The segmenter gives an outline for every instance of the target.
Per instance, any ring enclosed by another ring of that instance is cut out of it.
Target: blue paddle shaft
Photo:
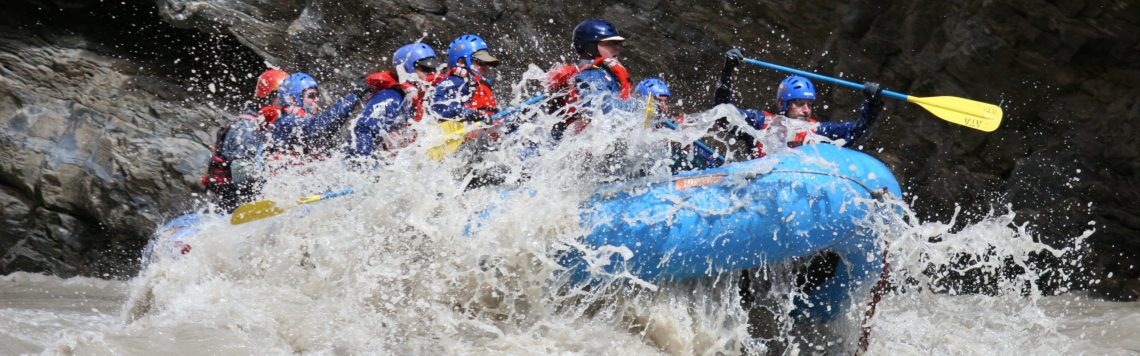
[[[321,200],[342,196],[352,193],[352,188],[345,188],[338,191],[334,191],[322,193],[320,197]]]
[[[814,73],[787,67],[750,58],[745,58],[744,62],[754,65],[783,72],[802,76],[818,80],[832,83],[848,87],[857,90],[864,90],[864,85],[836,78],[829,77]],[[898,100],[907,101],[908,95],[888,90],[882,90],[881,94],[887,97]]]
[[[525,101],[524,103],[510,107],[499,112],[492,116],[491,115],[490,121],[494,121],[506,116],[514,113],[522,109],[523,107],[533,105],[546,98],[546,94],[541,94]]]

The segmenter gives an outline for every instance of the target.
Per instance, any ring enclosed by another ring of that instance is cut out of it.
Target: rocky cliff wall
[[[0,46],[0,121],[5,129],[0,145],[6,238],[0,239],[0,270],[47,268],[59,272],[89,272],[109,246],[137,245],[163,217],[183,208],[203,169],[210,135],[219,116],[247,91],[246,73],[255,73],[266,62],[312,73],[327,83],[346,83],[359,74],[385,67],[390,52],[399,45],[420,38],[440,49],[461,32],[478,32],[490,41],[505,62],[498,90],[505,92],[529,62],[545,68],[572,57],[567,39],[574,24],[587,17],[604,17],[616,23],[628,39],[623,61],[636,79],[659,74],[671,82],[686,111],[706,109],[724,50],[737,46],[753,57],[858,81],[875,80],[891,89],[919,96],[953,95],[1000,104],[1007,112],[1003,127],[991,135],[951,125],[905,103],[891,103],[867,149],[894,168],[923,217],[947,220],[957,206],[964,209],[963,223],[1009,204],[1047,241],[1059,245],[1095,226],[1086,274],[1096,280],[1113,272],[1113,278],[1091,287],[1103,293],[1123,297],[1139,294],[1140,236],[1140,145],[1135,138],[1140,121],[1140,36],[1140,5],[1127,1],[964,0],[939,2],[809,1],[621,1],[544,2],[409,0],[338,1],[328,0],[159,0],[112,6],[92,1],[25,2],[11,17]],[[755,68],[742,69],[739,104],[764,108],[781,74]],[[850,117],[861,97],[848,90],[822,85],[820,118]],[[117,14],[178,39],[177,46],[160,37],[142,35],[121,21],[84,20],[83,13]],[[141,42],[170,52],[160,58],[137,50]],[[74,78],[66,90],[50,88],[61,77]],[[228,53],[226,60],[191,60],[212,53]],[[61,9],[75,21],[51,21]],[[95,35],[116,31],[135,35],[116,38]],[[80,238],[74,243],[56,232],[62,229]],[[81,193],[59,193],[62,186],[82,188]],[[215,93],[204,89],[206,82],[219,82]],[[69,248],[89,258],[72,259]]]
[[[209,52],[228,48],[193,31],[178,31],[161,22],[154,8],[120,4],[100,6],[71,3],[16,3],[0,15],[0,206],[0,274],[22,269],[60,274],[127,275],[137,268],[138,252],[153,229],[169,216],[192,206],[213,133],[227,113],[218,109],[226,87],[216,85],[213,94],[192,72],[219,74],[223,71]],[[195,63],[194,56],[212,62],[208,64]],[[257,63],[257,57],[250,54],[244,61]]]

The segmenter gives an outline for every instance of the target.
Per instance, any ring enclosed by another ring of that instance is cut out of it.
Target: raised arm
[[[744,57],[739,49],[731,49],[725,53],[725,63],[720,77],[717,82],[714,94],[714,106],[720,104],[733,103],[732,92],[733,77],[735,73],[736,67],[740,64]]]
[[[849,147],[859,142],[870,133],[870,129],[877,119],[883,108],[883,102],[881,96],[881,89],[878,83],[868,82],[864,84],[863,93],[865,100],[860,109],[860,115],[855,121],[835,122],[822,122],[816,133],[825,136],[831,139],[842,139],[846,141],[845,146]]]

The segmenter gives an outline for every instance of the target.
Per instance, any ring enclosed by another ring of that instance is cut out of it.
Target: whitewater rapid
[[[598,285],[570,285],[558,273],[562,268],[554,256],[573,249],[590,250],[577,240],[588,231],[581,225],[580,208],[603,184],[641,177],[669,177],[670,141],[689,142],[708,135],[717,117],[747,127],[733,108],[721,105],[706,113],[688,116],[680,131],[655,130],[637,113],[614,113],[601,118],[558,145],[549,145],[548,129],[559,118],[531,111],[521,114],[517,133],[504,136],[495,150],[470,157],[464,152],[439,162],[426,159],[428,150],[444,140],[432,125],[416,123],[417,142],[380,161],[332,159],[301,164],[284,159],[269,167],[264,198],[286,203],[304,195],[352,187],[353,194],[314,204],[290,207],[284,215],[235,226],[225,217],[205,217],[187,255],[159,251],[131,281],[49,277],[19,273],[0,278],[0,354],[416,354],[728,354],[782,350],[789,354],[851,352],[870,297],[869,284],[852,289],[849,304],[833,306],[845,314],[827,326],[793,325],[789,316],[797,296],[781,266],[772,266],[771,288],[763,297],[773,315],[772,331],[758,337],[749,321],[757,310],[742,307],[739,273],[725,273],[703,280],[657,284],[618,274],[604,276]],[[870,354],[1127,353],[1137,345],[1117,331],[1140,327],[1136,304],[1093,301],[1079,295],[1044,296],[1034,283],[1044,273],[1029,266],[1032,253],[1066,256],[1082,246],[1053,248],[1037,243],[1012,214],[995,213],[963,229],[953,229],[954,222],[923,222],[912,215],[905,201],[888,199],[898,213],[874,217],[863,223],[881,238],[866,254],[869,259],[887,251],[892,286],[870,320]],[[947,285],[937,267],[976,272],[993,279],[989,295],[962,295]],[[471,189],[471,182],[491,171],[503,179],[503,185]],[[1026,267],[1025,274],[1002,276],[1004,262]],[[588,252],[602,257],[623,251],[598,249]],[[988,257],[963,264],[962,254]],[[516,103],[534,94],[523,91],[513,97]],[[540,78],[542,71],[533,67],[526,77]]]
[[[888,298],[882,302],[869,354],[896,355],[932,354],[957,355],[1038,354],[1128,355],[1140,353],[1140,340],[1133,335],[1140,327],[1140,303],[1098,301],[1078,293],[1042,298],[1028,307],[1022,297],[951,296],[928,294],[918,299]],[[0,355],[36,354],[133,355],[267,354],[292,352],[285,347],[251,337],[235,326],[204,324],[188,321],[166,325],[133,325],[121,319],[122,309],[128,299],[130,282],[77,277],[68,279],[25,273],[17,273],[0,277]],[[456,353],[481,353],[658,354],[663,353],[628,333],[592,332],[588,330],[574,330],[573,335],[551,335],[549,339],[514,342],[504,341],[501,348],[456,350],[448,345],[451,341],[440,340],[438,350],[450,350]]]

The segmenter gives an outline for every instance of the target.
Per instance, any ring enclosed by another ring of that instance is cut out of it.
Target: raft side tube
[[[750,269],[837,248],[848,242],[865,246],[864,231],[856,224],[870,213],[870,200],[883,191],[901,196],[901,190],[892,173],[882,163],[863,153],[830,145],[809,145],[790,152],[694,173],[647,185],[624,185],[628,190],[600,189],[583,215],[583,221],[593,231],[582,239],[585,244],[596,248],[608,245],[629,248],[631,255],[612,254],[602,270],[612,275],[626,270],[646,281],[684,280],[712,276],[722,272]],[[576,283],[593,279],[581,251],[575,251],[562,258],[571,273],[570,282]]]

